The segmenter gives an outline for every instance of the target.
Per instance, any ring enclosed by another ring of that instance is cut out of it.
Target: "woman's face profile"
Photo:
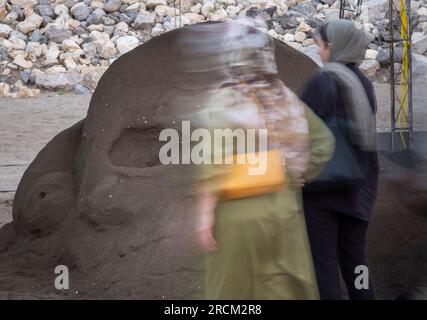
[[[314,39],[316,43],[318,46],[318,53],[323,63],[325,63],[329,61],[330,53],[330,43],[326,42],[321,39],[320,35],[316,35]]]

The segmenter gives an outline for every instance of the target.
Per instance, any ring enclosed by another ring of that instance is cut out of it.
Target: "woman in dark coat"
[[[335,20],[322,27],[316,38],[319,48],[319,53],[325,66],[307,85],[301,96],[302,100],[329,126],[333,123],[332,119],[338,119],[347,135],[347,140],[340,139],[336,136],[336,153],[343,149],[345,143],[349,146],[354,156],[353,160],[363,174],[363,178],[353,183],[343,183],[338,187],[312,188],[309,183],[304,193],[304,209],[321,299],[342,299],[339,271],[340,270],[347,287],[349,299],[374,299],[374,291],[367,264],[365,247],[368,227],[375,203],[377,192],[378,163],[375,145],[375,122],[376,102],[372,83],[359,71],[358,64],[363,59],[368,42],[364,31],[358,28],[354,22],[343,20]],[[341,166],[350,167],[351,163],[333,158],[330,165],[336,168]]]

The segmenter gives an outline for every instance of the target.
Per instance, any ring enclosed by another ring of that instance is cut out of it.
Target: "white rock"
[[[287,45],[288,45],[299,51],[301,51],[303,47],[301,43],[293,42],[288,42]]]
[[[56,66],[53,66],[49,68],[45,69],[45,72],[49,74],[65,73],[67,70],[63,66],[59,65],[54,65]]]
[[[0,97],[8,97],[10,90],[10,86],[6,83],[0,82]]]
[[[208,14],[214,11],[215,9],[215,7],[213,3],[209,1],[205,3],[204,3],[201,8],[201,13],[206,17],[208,17]]]
[[[369,18],[369,22],[376,24],[379,21],[384,19],[389,7],[389,0],[370,0],[364,3],[363,3],[362,7],[365,7],[367,10]]]
[[[18,18],[19,17],[17,12],[13,11],[10,11],[5,17],[3,21],[5,23],[9,25],[12,25]],[[6,10],[5,12],[7,12]]]
[[[9,68],[5,68],[2,72],[1,75],[6,76],[8,76],[10,73],[10,69]]]
[[[45,63],[48,64],[53,63],[57,63],[57,59],[60,53],[58,48],[56,44],[52,43],[51,43],[45,53]]]
[[[10,2],[13,4],[15,4],[22,8],[33,8],[36,4],[37,6],[37,1],[35,0],[11,0]]]
[[[25,50],[26,45],[25,41],[14,36],[13,36],[9,38],[9,40],[12,44],[14,50]]]
[[[414,33],[412,37],[412,51],[415,53],[420,54],[424,54],[427,50],[427,35],[420,33],[416,32],[418,33]]]
[[[164,29],[162,24],[161,23],[157,23],[151,30],[151,36],[154,37],[159,35],[165,32],[165,29]]]
[[[125,33],[126,33],[130,30],[129,29],[128,25],[124,22],[120,22],[115,26],[116,30],[121,31]]]
[[[63,51],[68,52],[77,50],[81,49],[79,45],[77,43],[70,39],[66,39],[61,43],[62,49]]]
[[[237,5],[239,6],[228,6],[226,9],[227,14],[229,17],[233,17],[237,16],[242,9],[241,5]]]
[[[104,32],[100,32],[95,30],[91,32],[90,33],[90,37],[93,41],[92,42],[96,47],[99,52],[105,44],[110,40],[110,36],[106,33]]]
[[[16,56],[13,61],[14,64],[24,69],[30,69],[33,67],[33,63],[31,61],[27,61],[25,58],[27,57],[23,54],[20,54]]]
[[[70,71],[75,71],[77,69],[77,65],[73,58],[70,57],[66,58],[63,62],[64,66]]]
[[[308,32],[312,30],[312,27],[307,24],[308,23],[302,22],[301,22],[297,29],[298,32]]]
[[[368,59],[375,60],[379,52],[377,50],[371,49],[367,49],[365,53],[365,59]]]
[[[323,66],[323,62],[322,62],[318,52],[319,48],[317,45],[309,45],[302,50],[302,52],[311,58],[317,65],[322,66]]]
[[[417,14],[421,16],[427,16],[427,7],[421,7],[421,8],[417,10]]]
[[[201,3],[197,3],[197,4],[190,8],[190,11],[193,13],[199,14],[201,13],[201,9],[202,5]]]
[[[101,77],[108,67],[106,66],[83,66],[80,72],[83,77],[82,84],[91,89],[94,89],[97,85]]]
[[[139,41],[136,37],[130,36],[125,36],[118,38],[116,43],[117,45],[118,52],[121,54],[123,54],[133,49],[139,45]]]
[[[10,41],[6,39],[0,42],[1,49],[2,48],[6,53],[8,53],[13,50],[13,43]]]
[[[283,35],[283,41],[288,42],[293,42],[295,41],[295,37],[294,35],[290,33],[287,33]]]
[[[29,88],[25,86],[21,85],[23,86],[19,86],[17,94],[17,98],[29,98],[36,97],[40,95],[40,90],[38,89],[33,88]]]
[[[49,90],[57,90],[59,89],[72,90],[76,84],[80,83],[83,79],[82,75],[76,72],[64,72],[53,74],[42,72],[37,72],[35,78],[35,82],[37,86],[42,87]]]
[[[102,32],[104,30],[104,26],[101,24],[93,24],[89,26],[88,25],[87,29],[89,32],[96,31]]]
[[[144,2],[147,8],[153,8],[157,6],[158,5],[167,5],[167,1],[165,0],[145,0]]]
[[[9,25],[5,24],[0,24],[0,37],[5,38],[7,38],[10,32],[13,30]]]
[[[40,16],[36,14],[32,14],[23,21],[18,23],[16,27],[19,31],[25,34],[31,32],[29,31],[33,31],[39,27],[43,21],[43,17]]]
[[[39,57],[42,55],[43,51],[46,47],[46,45],[35,42],[28,42],[25,51],[29,54],[31,54],[37,57]]]
[[[368,77],[374,77],[376,73],[379,69],[380,68],[380,64],[375,60],[364,60],[360,65],[359,67],[363,74]]]
[[[208,14],[208,17],[210,21],[221,21],[225,20],[228,16],[226,11],[224,10],[226,9],[221,8],[212,13],[212,12]]]
[[[272,37],[276,38],[280,38],[279,34],[273,29],[271,29],[266,33],[268,34]]]
[[[171,17],[166,20],[163,25],[166,31],[172,30],[179,27],[181,23],[182,26],[190,24],[190,20],[185,16],[179,16],[175,17]]]
[[[124,8],[124,13],[137,12],[139,12],[140,8],[140,3],[136,2],[137,3],[134,3],[129,6],[125,9]]]
[[[296,32],[295,35],[295,40],[296,42],[300,42],[302,43],[307,37],[306,33],[302,32]]]
[[[156,16],[155,14],[147,12],[143,12],[138,14],[133,24],[134,28],[142,30],[149,30],[155,22]]]
[[[69,11],[68,7],[63,4],[59,4],[54,7],[54,13],[58,16],[64,16],[68,15]]]
[[[302,43],[304,47],[305,47],[315,44],[315,43],[314,39],[310,38],[306,38],[308,39],[305,39]]]
[[[205,17],[202,15],[195,13],[189,12],[191,13],[185,13],[184,16],[188,18],[190,22],[190,23],[194,23],[201,22],[205,20]]]
[[[156,6],[154,10],[157,15],[158,13],[158,15],[163,17],[167,15],[168,15],[168,13],[170,9],[171,8],[166,5],[160,5]]]
[[[110,41],[107,41],[101,49],[100,53],[100,57],[104,58],[105,59],[109,59],[113,57],[117,52],[115,45],[113,41],[109,40]]]

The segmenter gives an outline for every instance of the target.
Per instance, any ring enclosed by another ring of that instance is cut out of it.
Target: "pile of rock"
[[[180,26],[206,21],[220,21],[239,16],[261,17],[266,21],[270,35],[317,59],[315,45],[310,32],[330,19],[339,18],[339,0],[159,0],[96,0],[92,1],[58,0],[0,0],[0,96],[13,97],[31,97],[40,93],[39,89],[56,90],[71,90],[83,94],[90,93],[95,87],[102,74],[115,59],[149,39]],[[387,49],[380,44],[387,35],[388,22],[386,15],[389,0],[367,0],[363,7],[361,19],[365,29],[370,35],[371,44],[361,68],[368,76],[374,77],[379,69],[387,66]],[[414,53],[423,55],[427,50],[427,4],[412,0],[413,11],[416,18],[414,26]],[[181,12],[177,6],[181,2]]]

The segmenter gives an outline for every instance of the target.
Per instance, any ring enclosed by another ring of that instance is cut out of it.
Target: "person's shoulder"
[[[328,87],[331,80],[330,76],[326,72],[322,71],[318,71],[307,83],[304,91],[323,90]]]

